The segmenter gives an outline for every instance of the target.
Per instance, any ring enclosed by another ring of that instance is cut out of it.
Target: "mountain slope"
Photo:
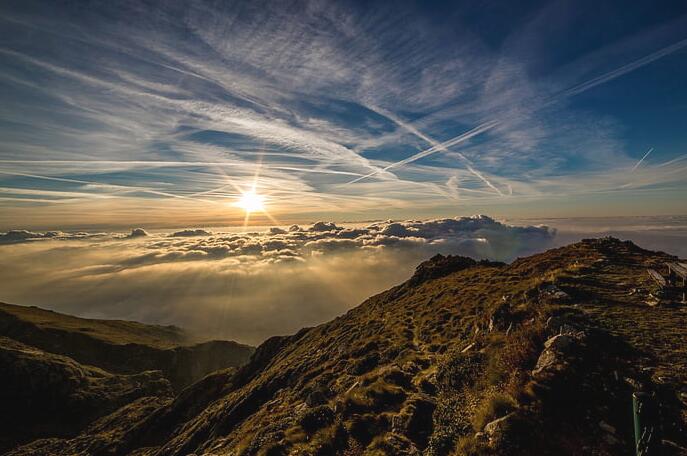
[[[148,325],[131,321],[84,319],[34,307],[27,307],[0,303],[0,335],[52,353],[68,356],[81,363],[102,368],[112,373],[133,374],[149,370],[161,370],[177,390],[187,386],[210,372],[228,367],[236,367],[245,363],[253,351],[252,347],[229,341],[219,341],[195,342],[180,328],[169,326]]]
[[[0,426],[2,433],[0,439],[0,450],[16,443],[47,435],[66,436],[73,435],[95,419],[108,414],[141,397],[155,396],[165,398],[172,398],[171,385],[158,370],[131,375],[116,375],[94,367],[82,365],[67,357],[52,354],[4,337],[0,337],[0,364],[2,371]]]
[[[311,455],[587,454],[610,455],[634,454],[630,395],[639,390],[653,394],[661,407],[660,427],[664,453],[679,454],[686,445],[687,311],[677,306],[648,307],[645,303],[649,291],[654,291],[646,270],[674,257],[641,249],[631,243],[607,239],[589,240],[516,261],[509,265],[438,256],[422,264],[408,282],[371,298],[334,321],[289,336],[268,339],[236,373],[218,371],[184,390],[178,397],[142,414],[133,406],[110,415],[75,439],[38,441],[9,453],[14,455],[89,454],[184,455],[190,454],[243,455]]]

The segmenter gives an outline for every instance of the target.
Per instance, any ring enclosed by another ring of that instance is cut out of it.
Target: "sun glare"
[[[264,197],[252,190],[247,192],[243,193],[236,205],[241,208],[245,210],[245,212],[249,213],[253,212],[264,211]]]

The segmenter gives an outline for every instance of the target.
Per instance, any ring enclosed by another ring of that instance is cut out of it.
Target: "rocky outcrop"
[[[550,379],[555,376],[564,373],[577,360],[583,355],[585,333],[580,331],[563,334],[558,334],[550,338],[545,342],[543,350],[538,359],[535,367],[532,373],[532,377],[538,381],[542,381]]]
[[[495,265],[493,266],[503,265],[503,263],[484,261],[479,262],[469,257],[450,255],[446,256],[438,254],[428,260],[421,263],[416,269],[414,274],[406,284],[414,286],[427,281],[445,276],[458,271],[478,265]]]
[[[486,424],[483,431],[483,436],[489,448],[497,448],[503,445],[510,429],[511,423],[516,413],[510,413]]]

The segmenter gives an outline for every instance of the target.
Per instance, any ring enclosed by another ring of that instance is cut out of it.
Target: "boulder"
[[[544,349],[538,359],[532,374],[534,378],[539,380],[549,377],[565,370],[573,359],[577,358],[579,352],[582,348],[584,337],[584,333],[580,331],[573,331],[567,334],[558,334],[548,339],[544,344]]]
[[[568,350],[573,346],[575,342],[574,338],[568,335],[564,334],[559,334],[548,339],[544,344],[545,348],[562,353]]]
[[[560,302],[568,301],[571,298],[568,294],[555,285],[550,284],[543,286],[540,290],[540,295],[545,298],[549,300]]]

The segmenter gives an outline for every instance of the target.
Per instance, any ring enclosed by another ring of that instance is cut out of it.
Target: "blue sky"
[[[337,221],[445,216],[481,213],[514,217],[687,214],[687,5],[683,2],[614,1],[492,2],[372,2],[30,1],[4,1],[0,7],[0,228],[72,228],[98,226],[175,226],[240,224],[245,218],[235,201],[249,188],[264,196],[268,214],[254,214],[254,222],[285,223],[323,218]]]

